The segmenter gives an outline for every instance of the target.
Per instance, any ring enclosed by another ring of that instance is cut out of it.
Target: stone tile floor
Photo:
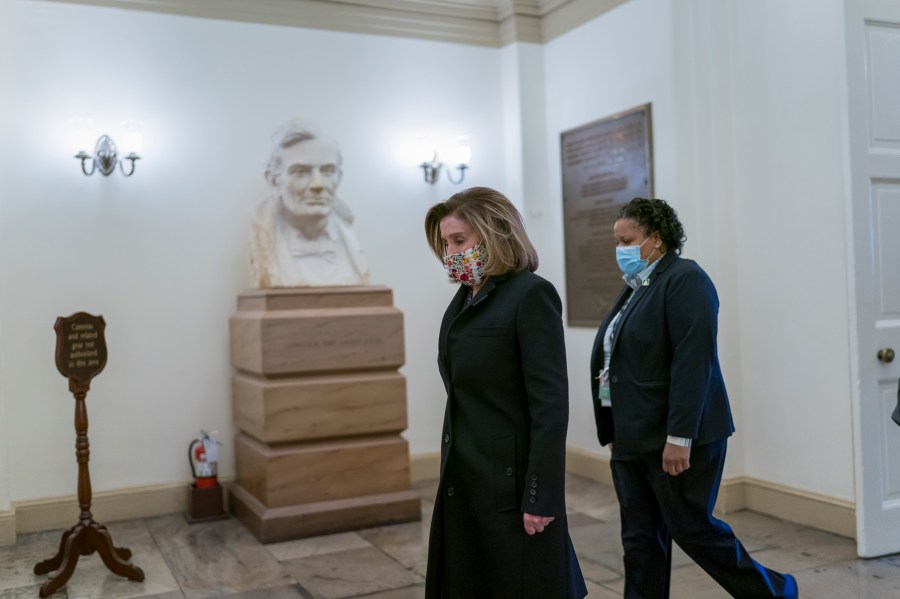
[[[437,482],[432,480],[414,484],[423,499],[421,521],[267,545],[261,544],[234,519],[191,525],[179,514],[107,524],[115,544],[133,550],[133,562],[144,570],[147,579],[139,584],[109,573],[97,555],[82,557],[68,584],[52,598],[123,599],[127,598],[186,599],[225,597],[232,599],[338,599],[364,597],[371,599],[422,599],[428,528]],[[804,599],[900,599],[900,555],[873,560],[856,560],[853,540],[744,511],[726,517],[752,555],[767,566],[796,575]],[[570,531],[592,599],[622,598],[623,580],[617,503],[611,486],[570,475],[567,484]],[[34,564],[55,554],[61,530],[22,535],[13,547],[0,547],[0,599],[35,598],[45,578],[32,574]],[[677,548],[673,561],[672,599],[725,599],[729,596]]]

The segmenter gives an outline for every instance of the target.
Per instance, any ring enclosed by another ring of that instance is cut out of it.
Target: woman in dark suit
[[[565,446],[568,418],[567,375],[560,300],[552,284],[532,273],[538,266],[537,253],[526,235],[520,215],[507,198],[490,188],[476,187],[458,193],[428,210],[424,224],[431,251],[444,263],[452,280],[462,284],[445,312],[439,335],[438,366],[448,395],[441,441],[441,474],[431,526],[425,593],[427,599],[581,599],[587,592],[568,534],[564,496]]]
[[[621,529],[626,574],[625,599],[659,599],[668,597],[671,540],[675,541],[687,554],[733,596],[742,599],[799,596],[795,578],[763,567],[749,556],[728,525],[712,515],[723,470],[727,439],[734,430],[727,394],[717,356],[717,293],[709,277],[695,262],[678,257],[686,237],[674,210],[662,200],[636,198],[622,208],[614,225],[617,261],[626,284],[599,330],[591,360],[593,404],[600,443],[612,448],[611,469],[621,511]]]

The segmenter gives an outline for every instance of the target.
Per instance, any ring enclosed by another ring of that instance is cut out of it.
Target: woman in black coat
[[[447,309],[439,332],[438,365],[448,394],[441,443],[441,475],[431,526],[426,583],[426,599],[581,599],[587,592],[567,530],[564,490],[566,433],[568,420],[568,389],[560,299],[552,284],[533,273],[539,263],[536,252],[527,236],[519,213],[505,196],[489,188],[470,188],[429,209],[425,224],[428,242],[453,279],[462,284]]]

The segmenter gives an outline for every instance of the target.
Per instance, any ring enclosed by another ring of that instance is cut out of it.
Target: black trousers
[[[611,465],[615,488],[620,504],[626,578],[624,599],[667,599],[670,571],[670,540],[674,540],[686,553],[728,592],[737,599],[780,598],[796,599],[799,595],[794,577],[767,569],[751,558],[728,524],[712,516],[724,467],[727,439],[691,448],[690,469],[677,476],[671,476],[662,470],[661,452],[657,453],[627,456],[617,456],[614,447]]]

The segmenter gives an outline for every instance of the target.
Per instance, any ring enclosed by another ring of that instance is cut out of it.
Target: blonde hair
[[[525,270],[533,272],[537,269],[539,261],[537,252],[528,237],[520,214],[513,204],[500,192],[486,187],[473,187],[457,193],[445,201],[430,207],[425,218],[426,238],[433,253],[442,261],[446,251],[445,245],[441,237],[440,222],[448,216],[456,216],[474,231],[485,248],[486,260],[484,271],[486,275],[498,275]]]

